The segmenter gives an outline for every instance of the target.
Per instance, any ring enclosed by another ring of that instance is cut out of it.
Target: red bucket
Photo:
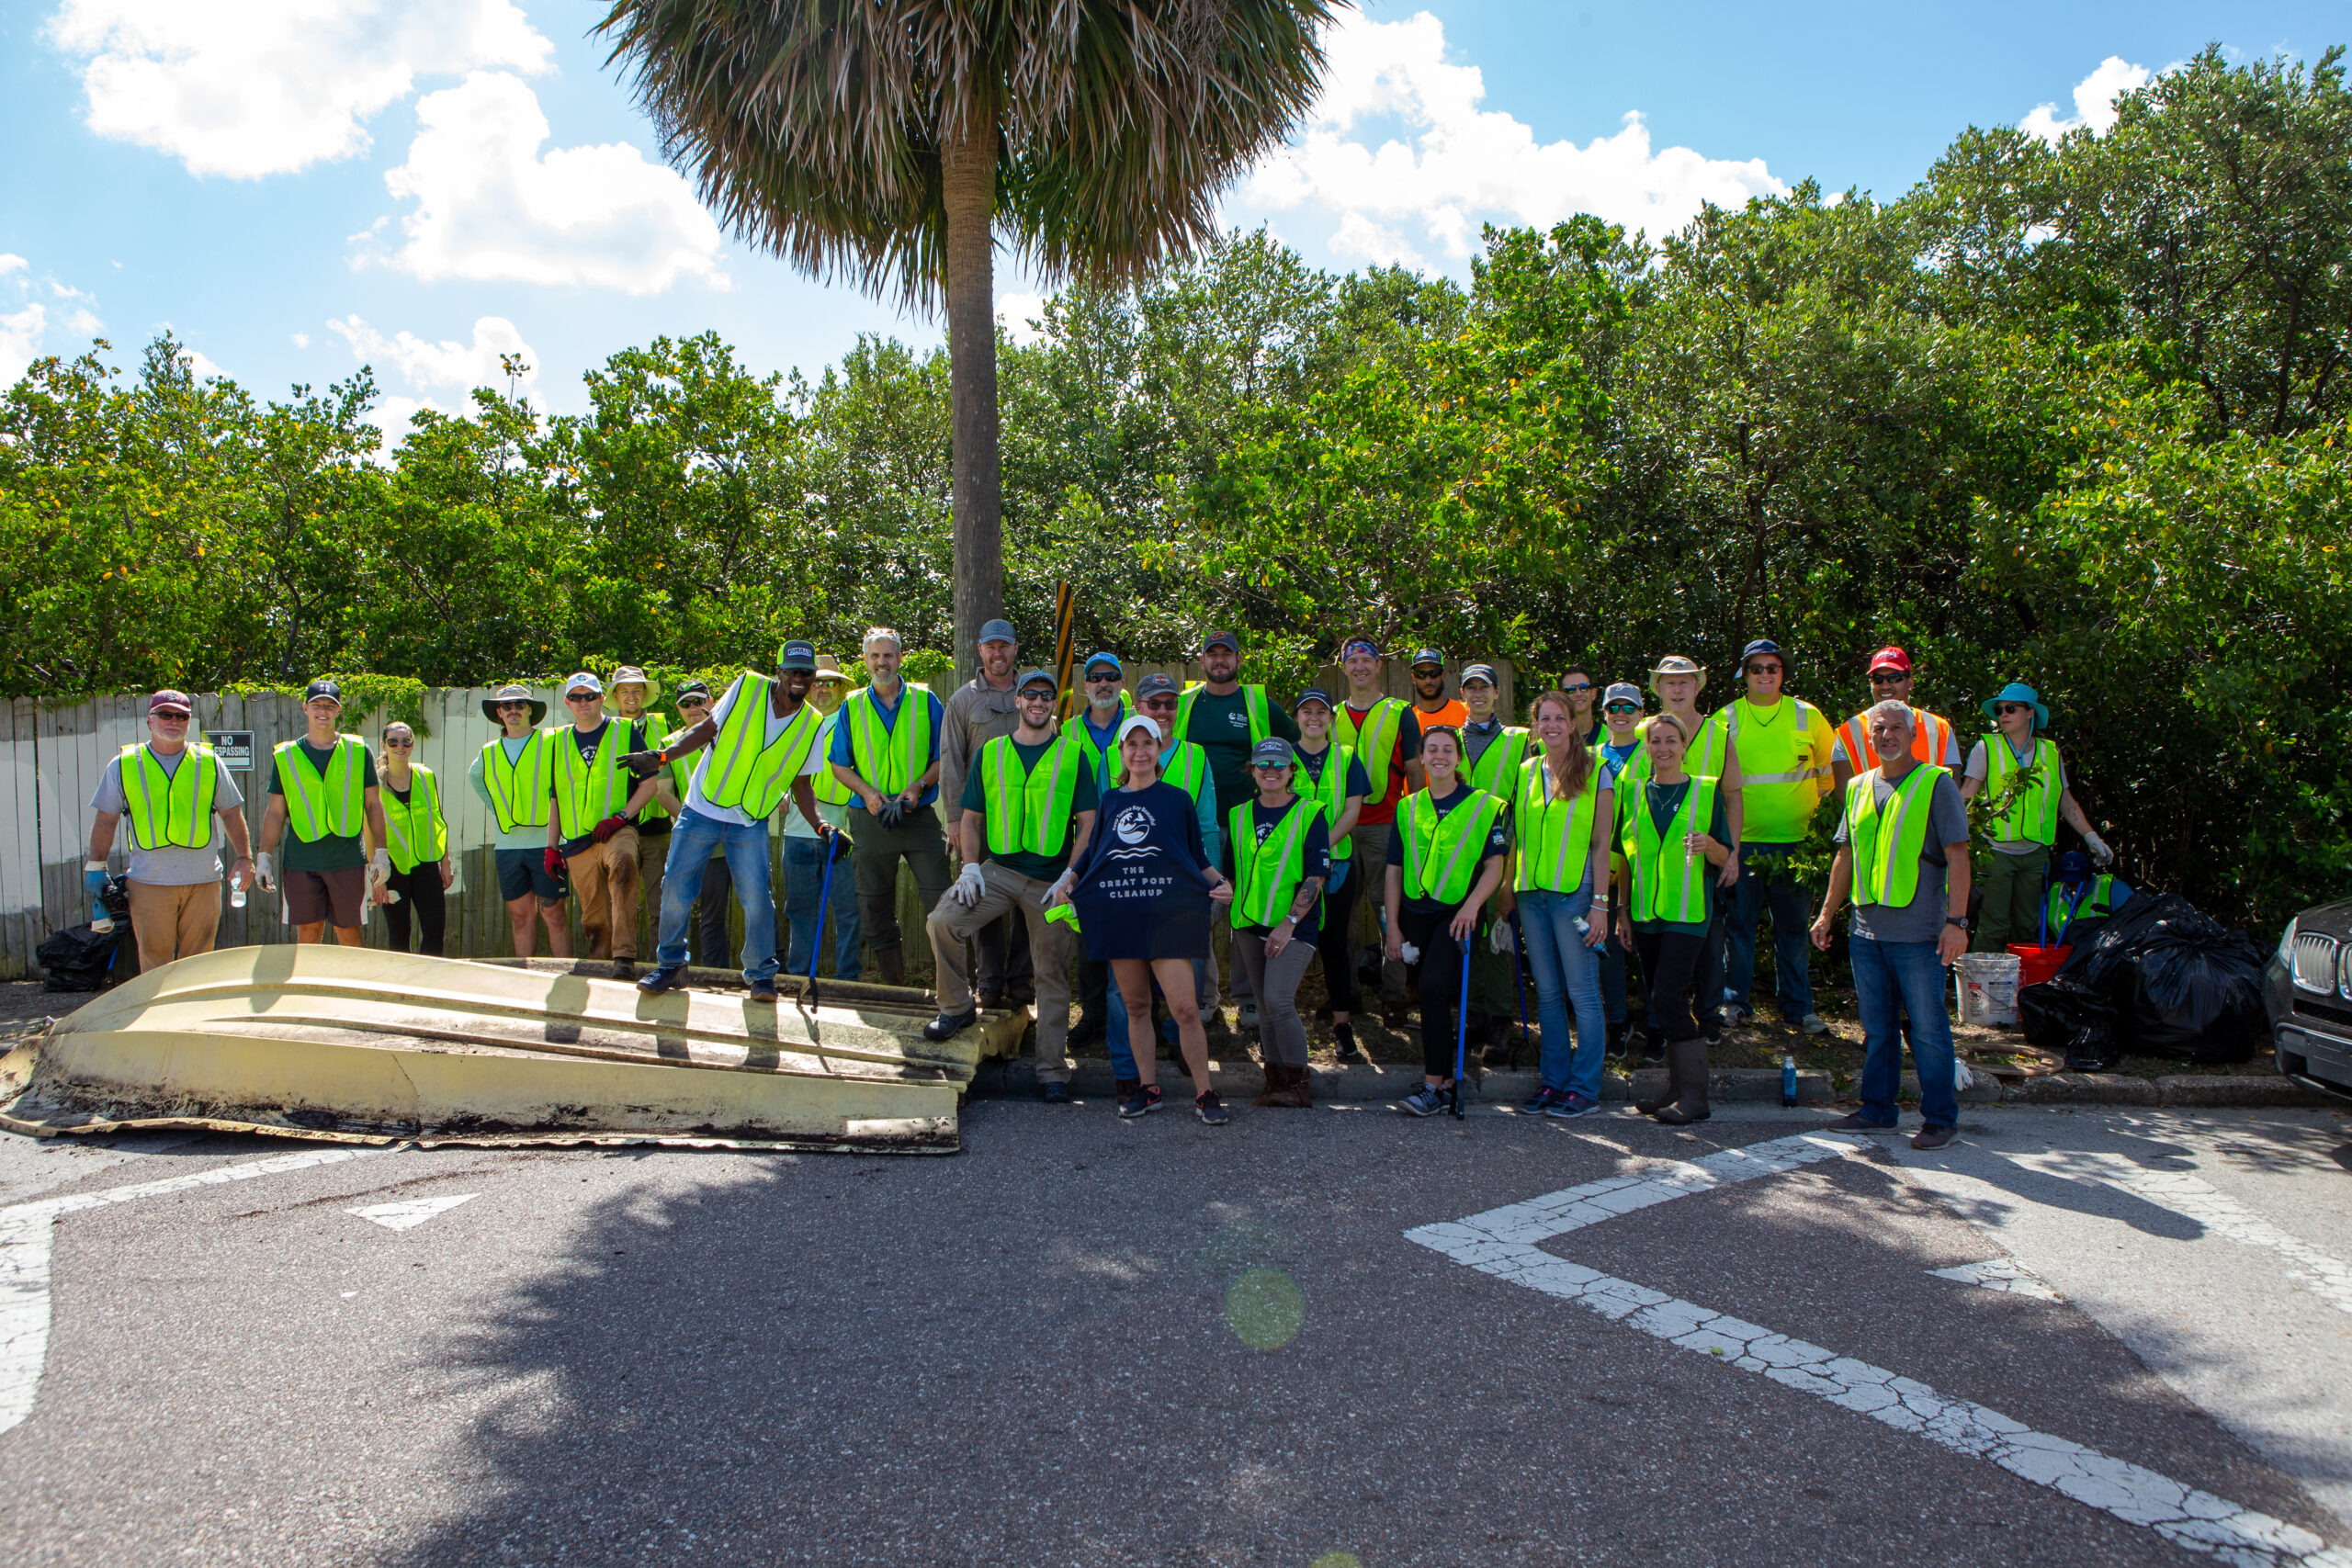
[[[2046,946],[2012,943],[2006,949],[2020,960],[2018,987],[2045,983],[2052,979],[2072,953],[2072,945]]]

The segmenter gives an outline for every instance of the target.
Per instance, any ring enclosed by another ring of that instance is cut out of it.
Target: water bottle
[[[1797,1075],[1792,1055],[1784,1053],[1781,1078],[1781,1102],[1783,1106],[1792,1108],[1797,1105]]]
[[[114,920],[102,897],[108,879],[103,862],[85,861],[85,882],[91,902],[90,927],[95,934],[109,934],[114,930]]]
[[[229,903],[231,909],[243,909],[246,904],[246,888],[235,881],[232,874]]]
[[[1580,915],[1576,917],[1573,922],[1574,929],[1580,938],[1589,937],[1591,928],[1587,917]]]

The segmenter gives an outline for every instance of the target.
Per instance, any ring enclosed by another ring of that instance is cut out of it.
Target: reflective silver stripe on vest
[[[1450,883],[1462,853],[1475,837],[1482,841],[1487,828],[1481,826],[1475,833],[1465,832],[1458,839],[1453,851],[1435,878],[1424,874],[1421,879],[1424,897],[1440,902],[1439,893]],[[1456,810],[1475,813],[1481,809],[1481,799],[1475,798],[1464,802]],[[1436,815],[1432,824],[1432,840],[1442,828],[1444,815]],[[1434,814],[1436,809],[1425,790],[1422,794],[1428,810]],[[1474,795],[1483,796],[1484,792],[1473,791]]]

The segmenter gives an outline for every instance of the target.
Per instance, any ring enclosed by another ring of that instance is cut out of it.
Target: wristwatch
[[[1960,927],[1965,932],[1968,929],[1968,919],[1964,917],[1948,917],[1945,923],[1949,926]]]

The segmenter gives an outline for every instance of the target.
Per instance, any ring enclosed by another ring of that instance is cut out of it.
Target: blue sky
[[[374,365],[392,429],[420,402],[452,409],[513,350],[533,364],[532,395],[559,412],[582,407],[581,373],[633,343],[716,328],[757,368],[820,368],[866,331],[936,342],[939,328],[749,251],[719,231],[658,156],[649,127],[587,35],[600,6],[558,0],[18,0],[0,10],[0,138],[12,152],[0,192],[0,385],[36,354],[76,352],[101,333],[125,362],[166,324],[211,368],[270,397]],[[1804,179],[1899,195],[1965,124],[2097,125],[2110,95],[2217,40],[2241,58],[2282,51],[2304,60],[2352,34],[2341,4],[1928,5],[1625,5],[1595,0],[1370,0],[1335,32],[1325,96],[1296,139],[1225,196],[1232,222],[1267,223],[1317,263],[1344,269],[1388,260],[1464,276],[1481,222],[1547,222],[1581,209],[1657,232],[1680,224],[1705,200],[1731,203]],[[1000,307],[1015,324],[1035,303],[1029,282],[1001,265]]]

